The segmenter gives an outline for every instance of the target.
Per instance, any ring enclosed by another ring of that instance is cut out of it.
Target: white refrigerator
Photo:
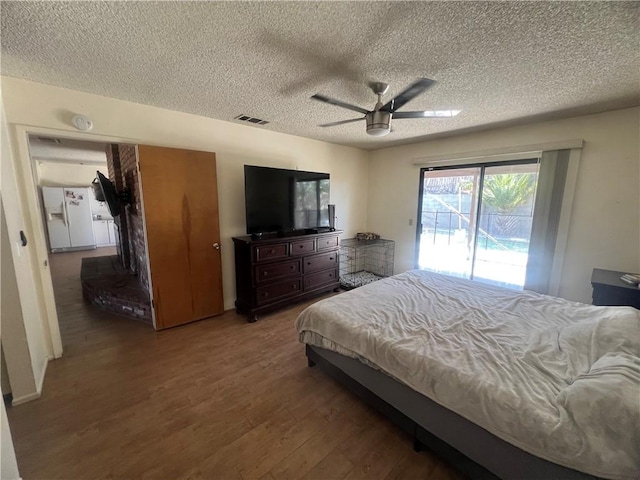
[[[75,187],[42,187],[45,218],[48,230],[50,251],[54,252],[67,249],[89,249],[97,247],[94,237],[89,188]]]

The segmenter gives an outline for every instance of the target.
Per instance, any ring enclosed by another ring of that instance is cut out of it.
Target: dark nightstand
[[[630,272],[621,272],[598,269],[594,269],[592,274],[591,281],[593,288],[593,293],[592,297],[594,305],[613,306],[631,306],[640,309],[640,288],[619,280],[622,274]]]

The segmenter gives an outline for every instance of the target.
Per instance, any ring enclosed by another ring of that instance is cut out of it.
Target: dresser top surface
[[[640,292],[640,288],[625,282],[620,279],[621,276],[633,272],[624,272],[607,270],[594,268],[591,279],[591,285],[604,285],[625,288],[634,291]]]
[[[262,238],[254,239],[249,235],[234,237],[231,239],[235,242],[250,244],[264,244],[286,242],[299,240],[321,236],[332,236],[341,235],[343,232],[339,230],[334,230],[334,231],[315,233],[300,234],[296,233],[292,234],[287,234],[280,236],[276,234],[272,234],[264,235]]]

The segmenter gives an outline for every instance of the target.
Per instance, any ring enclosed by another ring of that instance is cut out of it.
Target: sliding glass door
[[[417,255],[419,268],[455,276],[521,289],[525,280],[538,171],[538,159],[451,168],[422,169],[417,244]]]
[[[418,225],[419,239],[418,264],[420,268],[459,277],[472,278],[476,225],[475,214],[477,210],[477,193],[481,172],[481,168],[461,168],[453,170],[438,170],[424,171],[422,177],[421,208],[420,221]]]

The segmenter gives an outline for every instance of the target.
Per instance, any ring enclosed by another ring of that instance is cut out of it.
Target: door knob
[[[214,243],[213,244],[213,248],[217,250],[220,250],[220,244],[216,242]]]

